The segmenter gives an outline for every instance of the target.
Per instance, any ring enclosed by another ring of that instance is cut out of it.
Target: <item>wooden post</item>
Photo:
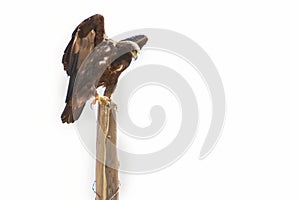
[[[96,154],[97,158],[96,163],[96,200],[118,200],[119,185],[118,172],[119,163],[118,161],[116,145],[117,138],[116,121],[116,106],[113,102],[109,105],[105,105],[105,103],[98,101],[98,120],[97,133]],[[111,141],[111,145],[109,145]]]

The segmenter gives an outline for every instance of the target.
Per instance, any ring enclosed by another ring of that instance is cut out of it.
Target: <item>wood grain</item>
[[[118,200],[119,183],[118,174],[118,169],[119,165],[116,146],[117,142],[116,116],[116,106],[113,102],[109,105],[99,102],[98,105],[98,118],[97,137],[96,150],[97,148],[96,156],[97,154],[96,169],[96,200]]]

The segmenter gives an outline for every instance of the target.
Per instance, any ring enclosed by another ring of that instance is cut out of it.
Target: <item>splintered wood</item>
[[[96,200],[118,200],[119,185],[118,172],[119,163],[118,161],[116,145],[117,136],[116,123],[116,106],[113,102],[109,105],[105,105],[105,103],[98,101],[98,120],[97,133],[96,154],[97,158],[96,163]]]

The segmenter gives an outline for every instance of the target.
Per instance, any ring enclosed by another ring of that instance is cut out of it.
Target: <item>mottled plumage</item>
[[[65,51],[63,58],[64,69],[70,77],[66,101],[66,106],[61,116],[62,122],[71,123],[78,119],[82,111],[87,100],[96,95],[96,88],[100,86],[105,86],[104,96],[110,98],[117,84],[118,78],[123,71],[129,66],[135,54],[139,52],[141,48],[147,43],[147,37],[143,35],[135,36],[118,42],[108,39],[105,34],[104,27],[104,18],[100,15],[94,15],[81,23],[75,30],[72,36],[72,38]]]

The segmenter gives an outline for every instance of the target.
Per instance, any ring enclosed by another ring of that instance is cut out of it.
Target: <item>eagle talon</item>
[[[100,97],[100,104],[103,103],[106,105],[104,106],[110,106],[111,102],[111,99],[105,96],[101,96],[103,97]]]
[[[92,103],[95,104],[96,104],[97,100],[101,106],[103,103],[105,106],[109,106],[111,103],[111,99],[109,97],[103,96],[99,96],[97,93],[95,97],[95,98]]]

